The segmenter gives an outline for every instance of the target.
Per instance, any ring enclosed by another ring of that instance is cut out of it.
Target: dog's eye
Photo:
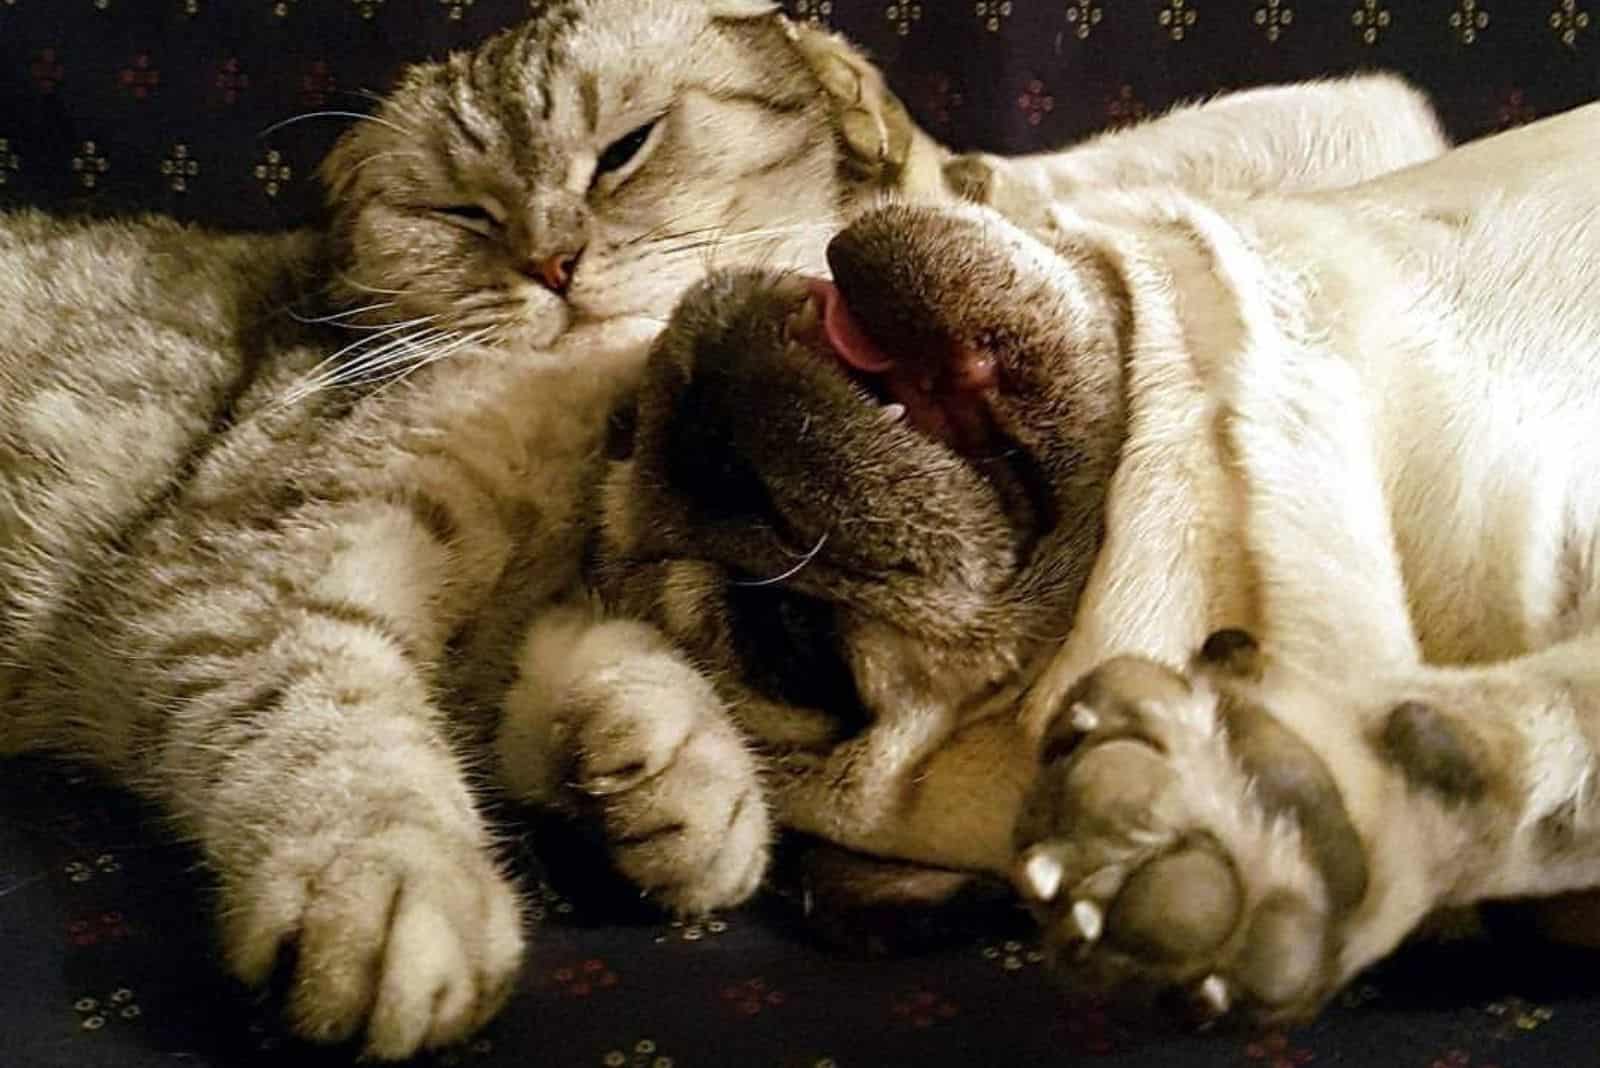
[[[748,685],[762,696],[781,703],[816,709],[839,719],[847,732],[854,733],[866,724],[852,673],[843,659],[835,609],[826,602],[773,586],[740,585],[736,582],[726,589],[731,637]]]
[[[596,166],[596,175],[603,175],[619,170],[632,160],[646,142],[657,124],[657,120],[652,120],[627,133],[609,145],[598,158]]]

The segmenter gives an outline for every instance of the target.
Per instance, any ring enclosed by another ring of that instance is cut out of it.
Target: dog
[[[1439,908],[1600,886],[1600,476],[1600,192],[1590,176],[1600,105],[1590,105],[1343,188],[1281,191],[1157,172],[1150,183],[1062,184],[1010,220],[990,205],[885,205],[856,218],[829,245],[830,281],[742,271],[713,276],[684,300],[654,348],[630,428],[607,478],[600,568],[611,600],[656,622],[709,672],[747,731],[766,747],[777,812],[784,825],[875,856],[1010,877],[1038,917],[1055,967],[1079,988],[1271,1025],[1302,1021]],[[1319,148],[1257,128],[1252,135],[1308,167]],[[983,188],[1039,189],[989,160]]]

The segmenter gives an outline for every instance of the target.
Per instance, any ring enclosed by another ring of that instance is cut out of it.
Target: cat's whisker
[[[461,348],[474,343],[489,335],[493,328],[483,328],[463,335],[456,335],[453,341],[448,341],[430,351],[418,358],[408,362],[397,371],[375,376],[368,376],[371,381],[382,384],[380,388],[385,389],[392,387],[423,368],[439,361]]]
[[[260,132],[257,137],[266,137],[286,127],[304,121],[317,118],[345,118],[376,123],[391,129],[409,138],[414,137],[415,133],[387,119],[363,112],[340,110],[325,110],[305,113],[285,119],[273,124]]]
[[[333,323],[348,326],[348,323],[340,323],[339,320],[354,318],[364,314],[393,307],[395,303],[391,301],[340,310],[323,316],[302,316],[291,307],[286,310],[292,319],[308,325]]]
[[[399,149],[392,149],[388,150],[372,152],[351,166],[348,173],[353,174],[369,164],[381,159],[411,154],[405,150]]]
[[[697,213],[700,209],[693,209],[675,214],[648,229],[621,243],[618,247],[629,247],[664,236],[669,239],[674,235],[668,229]],[[713,225],[696,227],[686,230],[677,232],[675,236],[685,236],[713,231],[726,224],[718,223]]]
[[[795,565],[776,575],[767,578],[752,580],[730,580],[730,585],[745,587],[763,587],[783,582],[797,574],[813,561],[821,551],[830,535],[825,530],[814,546],[802,556]]]
[[[356,290],[384,296],[393,296],[404,295],[406,291],[397,289],[386,289],[374,286],[358,281],[345,272],[339,272],[339,279],[342,283]]]
[[[723,224],[698,227],[683,230],[671,231],[666,228],[677,222],[674,218],[620,243],[617,248],[627,248],[642,244],[658,241],[668,241],[700,236],[716,232],[725,228]]]
[[[321,361],[312,369],[314,373],[324,368],[339,366],[342,359],[347,353],[385,337],[410,328],[434,320],[438,316],[428,316],[419,319],[393,324],[356,339]]]
[[[336,384],[370,378],[373,374],[415,357],[416,350],[442,338],[454,335],[454,331],[446,329],[427,329],[393,339],[354,359],[346,361],[337,367],[334,378]]]
[[[755,230],[723,232],[719,236],[684,242],[662,249],[651,249],[652,253],[670,255],[711,246],[736,246],[761,243],[773,243],[785,238],[808,232],[832,232],[832,227],[784,227],[780,228],[763,228]],[[658,244],[666,244],[665,239]]]
[[[383,335],[369,335],[346,346],[333,356],[318,363],[300,383],[286,392],[280,406],[287,407],[317,393],[341,386],[358,379],[372,366],[386,367],[391,365],[391,353],[413,347],[423,339],[429,340],[448,331],[419,330],[414,333],[391,339],[362,354],[357,359],[340,362],[339,357],[363,345],[371,345]],[[412,324],[400,324],[385,333],[391,333]]]

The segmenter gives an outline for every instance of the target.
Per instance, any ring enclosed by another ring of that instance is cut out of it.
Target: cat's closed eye
[[[500,219],[486,207],[477,203],[464,203],[437,207],[433,209],[436,214],[461,227],[486,236],[492,233],[500,224]]]
[[[633,160],[646,143],[660,120],[652,120],[637,127],[611,143],[600,155],[597,160],[595,173],[597,178],[620,170]]]

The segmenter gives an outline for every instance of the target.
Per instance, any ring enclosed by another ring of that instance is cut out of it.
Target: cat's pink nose
[[[575,251],[559,253],[528,264],[525,271],[557,295],[565,295],[570,285],[576,267],[583,250],[581,248]]]

